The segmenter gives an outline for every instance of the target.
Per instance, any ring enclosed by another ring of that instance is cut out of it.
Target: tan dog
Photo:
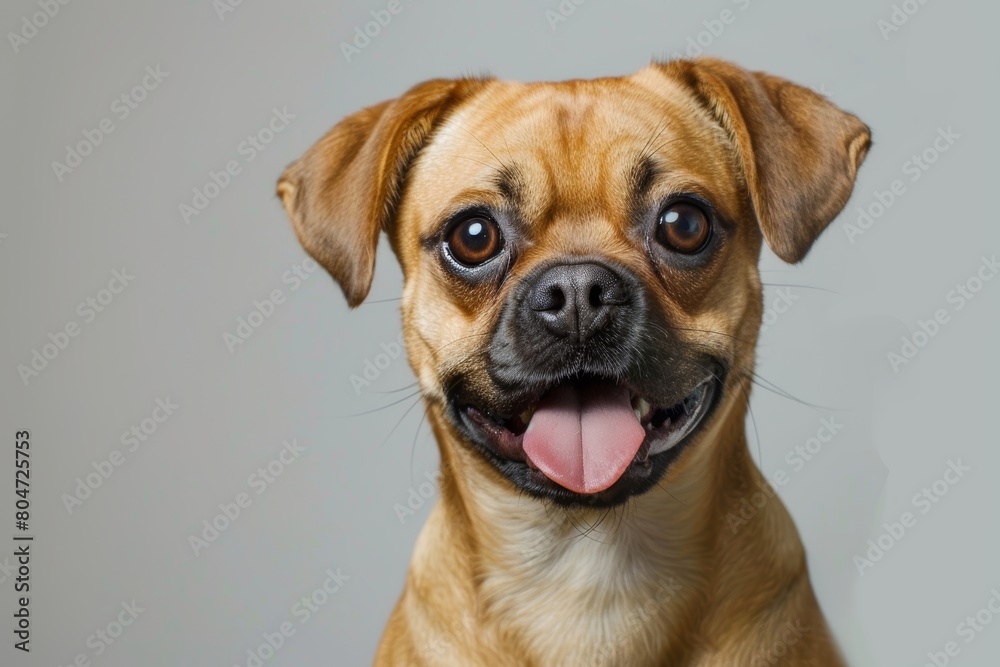
[[[763,300],[757,265],[763,239],[784,260],[797,263],[845,204],[871,141],[867,126],[805,87],[713,59],[654,64],[628,77],[527,84],[483,79],[435,80],[344,119],[283,174],[277,188],[300,242],[338,281],[352,307],[361,303],[370,289],[379,234],[385,231],[405,273],[402,307],[407,350],[441,451],[441,495],[416,545],[405,590],[389,622],[375,661],[377,665],[523,666],[678,665],[842,665],[814,597],[796,528],[776,497],[738,530],[726,520],[766,484],[749,454],[743,429]]]

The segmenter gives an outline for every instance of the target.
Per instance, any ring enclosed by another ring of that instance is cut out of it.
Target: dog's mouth
[[[453,406],[472,439],[504,473],[525,490],[566,504],[611,505],[648,490],[664,473],[705,422],[721,394],[722,384],[719,373],[713,372],[679,400],[668,404],[656,404],[621,379],[591,378],[567,380],[537,392],[526,400],[522,408],[509,415],[500,414],[469,402],[456,402]]]

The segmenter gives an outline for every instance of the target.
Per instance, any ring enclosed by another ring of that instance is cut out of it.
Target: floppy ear
[[[359,305],[369,292],[374,272],[375,253],[380,232],[390,224],[399,201],[408,168],[450,109],[485,86],[486,79],[431,80],[418,85],[399,98],[364,109],[342,120],[299,159],[287,168],[278,181],[277,190],[299,240],[309,254],[326,269],[340,285],[351,308]]]
[[[674,61],[661,65],[667,73],[689,85],[729,136],[742,167],[753,206],[764,238],[773,251],[786,262],[795,263],[804,258],[814,241],[844,207],[852,191],[857,171],[871,144],[870,129],[855,116],[842,110],[812,90],[764,73],[750,72],[726,62],[711,58],[702,58],[690,61]]]

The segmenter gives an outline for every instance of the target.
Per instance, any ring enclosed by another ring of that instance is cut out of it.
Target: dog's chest
[[[674,562],[662,557],[669,544],[635,532],[635,528],[608,522],[609,526],[589,531],[585,524],[563,531],[545,523],[524,526],[498,543],[497,550],[483,569],[481,588],[490,618],[501,634],[509,634],[541,665],[639,666],[651,663],[663,650],[677,624],[673,621],[683,603],[686,571],[683,561]]]

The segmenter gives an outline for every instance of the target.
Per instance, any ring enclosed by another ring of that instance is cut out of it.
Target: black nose
[[[629,289],[617,273],[604,265],[596,263],[557,264],[539,275],[526,297],[526,305],[549,331],[577,342],[582,343],[609,324],[618,308],[630,302]]]

